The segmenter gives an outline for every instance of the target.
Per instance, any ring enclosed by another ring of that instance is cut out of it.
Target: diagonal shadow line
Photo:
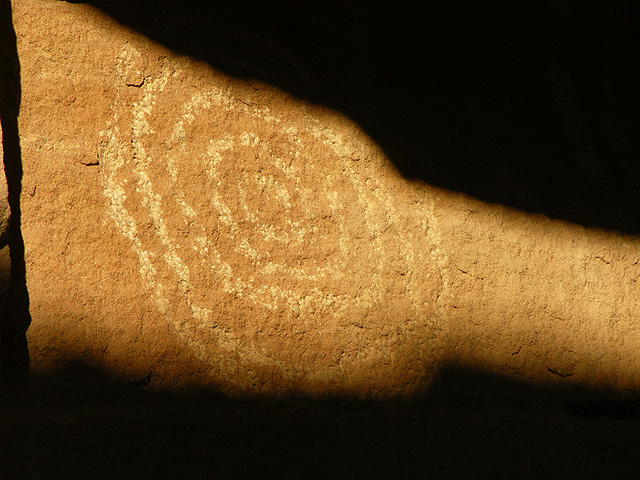
[[[230,4],[222,2],[109,2],[87,1],[122,24],[177,52],[208,63],[215,69],[235,77],[266,82],[307,101],[338,110],[358,123],[378,143],[403,176],[491,202],[587,226],[609,229],[633,235],[640,234],[640,167],[638,74],[632,66],[640,52],[637,25],[640,9],[632,5],[469,4],[339,3],[278,2]]]
[[[26,272],[24,254],[25,249],[21,228],[21,213],[20,198],[23,173],[18,122],[18,117],[21,100],[20,66],[17,49],[16,36],[12,22],[12,9],[10,0],[0,0],[0,115],[2,130],[4,165],[8,189],[8,200],[11,213],[7,233],[7,242],[10,250],[11,268],[9,288],[4,297],[0,314],[1,326],[0,336],[1,340],[1,367],[3,383],[25,380],[29,369],[29,354],[26,336],[26,332],[31,322],[29,307],[29,296],[26,283]]]

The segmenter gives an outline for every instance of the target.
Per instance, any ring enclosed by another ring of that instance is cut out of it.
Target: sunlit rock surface
[[[408,396],[425,390],[442,364],[460,364],[542,383],[564,382],[634,389],[640,384],[638,306],[639,245],[636,236],[605,232],[493,205],[402,177],[375,142],[341,113],[307,103],[261,81],[233,78],[203,63],[173,52],[126,28],[89,6],[47,1],[18,1],[14,7],[23,95],[19,121],[23,164],[22,211],[27,277],[33,320],[28,336],[34,370],[50,369],[74,357],[128,377],[152,372],[157,383],[210,385],[230,393],[344,394],[368,397]],[[428,162],[428,151],[415,162]]]

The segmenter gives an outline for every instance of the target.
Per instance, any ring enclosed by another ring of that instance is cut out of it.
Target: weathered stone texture
[[[22,209],[25,256],[33,322],[28,336],[34,370],[47,370],[76,357],[131,378],[153,372],[155,380],[166,385],[201,384],[236,393],[349,394],[359,396],[405,396],[424,390],[442,364],[455,363],[541,383],[564,382],[640,389],[640,327],[637,322],[640,245],[638,238],[601,232],[489,204],[401,178],[379,148],[357,125],[335,112],[307,104],[267,84],[229,77],[202,63],[169,51],[85,5],[43,0],[18,0],[13,5],[22,73],[23,102],[19,120],[24,171]]]

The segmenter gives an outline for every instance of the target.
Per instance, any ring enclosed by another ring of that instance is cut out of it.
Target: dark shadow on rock
[[[634,234],[640,233],[640,115],[640,75],[634,65],[640,56],[639,6],[635,4],[440,3],[324,3],[290,2],[282,3],[150,2],[90,2],[123,24],[180,53],[208,62],[213,67],[236,77],[260,79],[309,101],[340,110],[356,121],[380,144],[403,175],[485,200],[582,224]]]
[[[18,116],[21,99],[20,67],[17,50],[16,36],[12,25],[11,0],[0,0],[0,114],[3,136],[4,167],[7,181],[9,206],[11,211],[7,234],[7,241],[10,249],[11,269],[8,291],[1,300],[0,313],[1,365],[2,387],[7,388],[16,382],[25,380],[29,370],[29,354],[26,337],[26,332],[31,322],[29,310],[29,298],[26,283],[26,276],[24,253],[24,245],[21,228],[21,215],[20,198],[23,174],[18,126]]]
[[[424,397],[407,401],[375,402],[349,398],[315,399],[234,399],[206,389],[162,390],[141,379],[118,379],[99,368],[77,361],[49,374],[32,375],[28,389],[16,397],[4,399],[2,421],[2,466],[4,478],[92,479],[135,478],[171,479],[250,478],[390,478],[487,479],[492,478],[598,479],[603,478],[636,479],[639,466],[640,424],[636,399],[622,398],[619,394],[583,388],[545,388],[458,367],[444,369]],[[587,404],[595,406],[616,403],[636,412],[623,418],[608,414],[608,407],[595,417],[565,412],[567,405]]]

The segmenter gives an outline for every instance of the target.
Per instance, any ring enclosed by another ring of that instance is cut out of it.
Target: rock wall
[[[439,370],[453,363],[541,384],[583,385],[638,391],[640,384],[640,325],[636,316],[640,306],[640,238],[585,227],[481,201],[431,185],[405,180],[371,137],[340,112],[309,103],[261,81],[225,75],[204,62],[176,53],[123,26],[89,5],[43,0],[14,0],[13,11],[21,69],[22,99],[19,126],[24,174],[21,200],[22,228],[32,324],[28,332],[32,371],[46,372],[74,359],[97,365],[124,378],[139,378],[152,372],[154,381],[163,386],[203,385],[231,394],[293,394],[383,397],[411,396],[425,391]]]

